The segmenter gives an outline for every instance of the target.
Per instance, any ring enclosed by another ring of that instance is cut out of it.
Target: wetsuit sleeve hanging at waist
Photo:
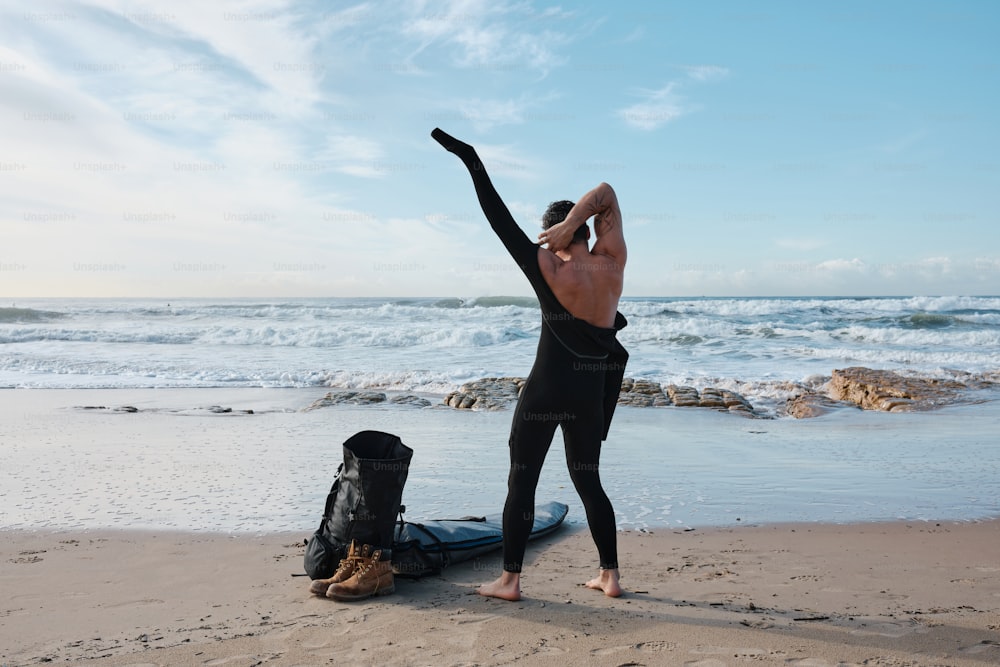
[[[458,140],[439,129],[434,129],[430,135],[447,150],[460,158],[470,173],[482,209],[491,227],[500,239],[509,253],[538,292],[538,288],[535,281],[541,278],[537,257],[539,246],[531,241],[516,223],[505,204],[499,196],[473,147]]]

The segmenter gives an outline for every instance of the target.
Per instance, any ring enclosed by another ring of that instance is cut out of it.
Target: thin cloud
[[[516,99],[483,99],[477,98],[461,100],[448,106],[459,109],[459,118],[472,122],[477,131],[484,132],[498,126],[520,124],[528,122],[533,118],[541,117],[550,118],[554,113],[537,112],[533,111],[555,100],[557,96],[551,94],[529,98],[523,95]]]
[[[683,104],[683,98],[674,91],[678,84],[672,82],[660,89],[642,93],[645,100],[619,110],[616,114],[630,126],[645,131],[655,130],[680,117],[689,111]]]
[[[685,103],[685,99],[678,93],[681,83],[673,80],[660,89],[644,91],[640,93],[644,100],[617,111],[617,115],[625,121],[627,125],[645,131],[655,130],[697,109],[697,107]],[[684,65],[679,67],[685,71],[689,79],[700,82],[709,82],[719,80],[728,76],[730,69],[715,65]]]
[[[865,272],[868,268],[864,261],[857,258],[849,259],[837,258],[839,259],[832,259],[821,262],[815,265],[816,270],[822,272],[832,272],[839,273],[843,272],[852,273],[858,273]]]
[[[557,53],[557,49],[570,43],[572,39],[569,35],[547,27],[557,24],[556,18],[569,15],[553,10],[538,12],[524,4],[474,2],[467,0],[453,0],[442,5],[429,5],[419,4],[402,29],[402,34],[419,42],[413,58],[437,43],[453,47],[454,64],[463,68],[477,68],[486,71],[501,71],[505,69],[524,68],[547,74],[550,70],[566,62],[565,58]],[[542,29],[532,30],[533,24],[540,25]]]
[[[154,36],[153,43],[184,43],[185,51],[192,52],[192,41],[216,65],[221,60],[245,73],[259,85],[277,93],[284,113],[312,104],[321,98],[319,83],[325,72],[326,64],[315,59],[313,55],[317,39],[308,26],[299,25],[283,0],[258,1],[248,8],[245,2],[215,2],[209,12],[198,2],[175,2],[166,7],[161,3],[150,0],[94,0],[93,5],[132,22],[140,36]]]
[[[536,178],[539,171],[534,160],[521,154],[511,147],[506,145],[477,144],[476,149],[486,167],[491,175],[496,175],[519,180],[531,180]]]
[[[729,68],[713,65],[692,65],[683,67],[691,79],[704,82],[719,80],[728,76],[730,72]]]
[[[326,147],[318,157],[318,168],[323,166],[323,162],[328,162],[334,170],[345,174],[367,178],[378,178],[385,175],[386,171],[381,164],[383,150],[380,144],[367,138],[351,135],[340,135],[327,138]]]
[[[486,131],[496,126],[512,124],[520,124],[524,122],[526,109],[533,105],[524,99],[516,100],[484,100],[476,98],[462,101],[458,105],[461,117],[470,120],[478,131]]]
[[[631,43],[639,41],[645,37],[646,31],[644,26],[637,26],[621,39],[619,43]]]

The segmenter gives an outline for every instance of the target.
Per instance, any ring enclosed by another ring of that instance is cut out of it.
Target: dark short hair
[[[547,229],[563,221],[576,203],[568,200],[561,200],[550,203],[542,217],[542,225],[543,229]],[[573,242],[588,241],[589,231],[587,225],[583,224],[575,232],[573,238]]]

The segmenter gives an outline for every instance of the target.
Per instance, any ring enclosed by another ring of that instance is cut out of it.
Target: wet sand
[[[473,412],[445,407],[341,406],[302,411],[326,391],[319,389],[0,390],[0,529],[52,529],[137,528],[249,533],[305,531],[313,529],[342,456],[342,442],[361,429],[377,429],[397,434],[415,450],[403,496],[411,520],[499,512],[505,496],[511,411]],[[793,522],[977,519],[1000,516],[1000,450],[995,445],[1000,426],[1000,401],[924,413],[902,414],[847,411],[807,420],[758,420],[697,408],[619,408],[602,453],[601,476],[615,507],[619,529],[631,530]],[[538,502],[556,500],[570,505],[569,523],[582,527],[584,512],[570,482],[559,435],[549,452],[537,493]],[[213,413],[213,405],[232,412]]]

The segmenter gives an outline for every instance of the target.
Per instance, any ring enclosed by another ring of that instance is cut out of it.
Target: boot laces
[[[340,561],[337,572],[346,572],[357,568],[357,562],[363,560],[361,556],[357,555],[350,555]]]

